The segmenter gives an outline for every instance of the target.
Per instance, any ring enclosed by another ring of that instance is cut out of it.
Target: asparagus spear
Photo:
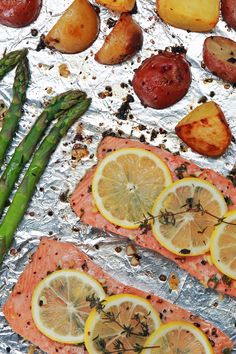
[[[73,91],[69,91],[55,97],[47,107],[38,118],[29,132],[16,149],[11,159],[2,175],[0,179],[0,217],[2,214],[3,210],[6,205],[7,200],[22,170],[25,165],[30,159],[37,145],[41,139],[46,129],[51,121],[56,118],[62,113],[75,105],[80,97],[84,97],[84,93],[78,90]]]
[[[21,61],[20,61],[17,67],[15,77],[13,88],[13,98],[10,106],[4,118],[4,124],[2,129],[0,133],[0,168],[4,158],[7,150],[10,144],[18,125],[19,120],[22,115],[22,109],[24,104],[26,100],[26,93],[29,82],[30,76],[28,63],[28,59],[26,57]]]
[[[12,243],[14,234],[26,210],[34,192],[37,184],[49,161],[52,154],[55,150],[62,137],[66,134],[68,130],[75,122],[89,107],[91,100],[84,95],[75,106],[68,110],[65,114],[53,127],[49,133],[45,138],[34,155],[33,159],[22,181],[4,218],[0,227],[0,265],[4,256],[4,255],[9,249]]]
[[[21,60],[27,55],[28,51],[27,49],[22,49],[24,50],[20,50],[14,51],[4,55],[0,61],[0,81],[2,80],[4,76],[16,66],[19,62]]]

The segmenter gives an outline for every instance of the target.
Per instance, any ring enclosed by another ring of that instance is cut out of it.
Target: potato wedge
[[[102,64],[111,65],[121,63],[127,60],[137,53],[142,47],[143,41],[143,36],[141,27],[133,20],[131,15],[127,13],[123,13],[111,32],[106,38],[104,43],[100,50],[95,54],[95,60]]]
[[[72,4],[66,11],[50,31],[45,38],[45,42],[47,46],[54,48],[59,51],[65,53],[78,53],[83,51],[87,49],[95,40],[98,34],[99,28],[99,19],[97,14],[92,5],[86,0],[75,0]]]
[[[203,59],[205,64],[210,71],[224,80],[228,81],[232,83],[236,83],[236,42],[227,38],[222,37],[218,36],[213,36],[207,38],[204,43],[203,52]]]
[[[127,12],[131,11],[134,7],[136,2],[136,0],[96,0],[96,4],[97,3],[106,7],[114,11],[121,12]]]
[[[195,151],[202,155],[213,157],[219,157],[225,152],[229,145],[231,140],[231,132],[227,122],[225,118],[224,114],[219,106],[215,102],[211,101],[203,104],[196,108],[185,117],[179,122],[175,129],[177,135],[190,147]]]
[[[157,10],[159,15],[163,21],[175,27],[187,30],[198,32],[207,32],[213,29],[217,23],[219,19],[220,9],[220,0],[188,0],[190,1],[182,0],[157,0]]]
[[[236,29],[236,0],[222,0],[221,10],[224,19],[228,25],[228,26],[233,28]]]

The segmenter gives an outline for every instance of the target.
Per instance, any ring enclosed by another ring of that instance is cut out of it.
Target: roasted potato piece
[[[191,82],[191,78],[190,67],[184,56],[180,54],[164,52],[146,59],[136,71],[133,80],[133,87],[136,94],[139,98],[144,106],[148,106],[157,109],[162,109],[170,106],[174,104],[184,97],[188,90]]]
[[[102,64],[111,65],[121,63],[132,57],[134,55],[142,48],[143,40],[143,36],[141,27],[133,20],[131,14],[123,13],[111,32],[107,37],[101,49],[97,52],[95,56],[95,60]]]
[[[127,12],[131,11],[134,7],[136,2],[136,0],[96,0],[97,3],[106,7],[114,11],[121,12]]]
[[[229,27],[236,29],[236,0],[222,0],[221,9],[224,20],[225,20]]]
[[[207,38],[204,43],[203,52],[203,59],[205,64],[210,71],[224,80],[228,81],[232,83],[236,83],[236,42],[226,38],[218,36],[213,36]]]
[[[45,43],[50,47],[54,48],[59,51],[65,53],[77,53],[81,52],[85,50],[93,43],[96,38],[98,34],[99,28],[99,19],[97,14],[95,10],[91,4],[86,0],[75,0],[72,4],[66,11],[50,31],[45,38]]]
[[[213,29],[217,23],[219,19],[220,7],[220,0],[157,0],[157,10],[159,15],[163,21],[175,27],[187,30],[198,32],[207,32]]]
[[[17,28],[26,26],[35,21],[39,14],[42,4],[42,0],[0,0],[0,24],[2,24],[11,27],[15,27]]]
[[[216,157],[220,156],[225,152],[229,145],[231,140],[231,132],[223,113],[220,107],[215,103],[216,102],[211,101],[203,104],[196,108],[191,112],[184,118],[179,122],[175,129],[176,133],[187,145],[200,154],[211,157]]]

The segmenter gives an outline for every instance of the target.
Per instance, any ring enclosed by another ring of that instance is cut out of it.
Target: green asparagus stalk
[[[49,133],[45,138],[34,155],[33,159],[21,183],[5,216],[0,227],[0,263],[2,262],[4,255],[9,249],[12,243],[15,232],[27,209],[29,203],[35,190],[37,184],[49,161],[52,154],[55,150],[62,137],[66,134],[68,130],[76,121],[89,107],[91,100],[82,96],[77,104],[65,113],[64,117],[58,120]]]
[[[84,93],[78,90],[73,91],[69,91],[55,97],[47,107],[38,118],[29,132],[15,150],[15,151],[0,179],[0,217],[6,205],[8,198],[12,191],[15,183],[25,165],[30,159],[37,145],[43,136],[50,122],[56,118],[65,111],[66,111],[72,107],[77,103],[79,99],[84,97]]]
[[[20,50],[14,51],[4,55],[0,61],[0,81],[2,80],[5,75],[9,72],[24,58],[25,58],[28,52],[27,48],[22,50]]]
[[[28,63],[28,59],[25,58],[21,61],[20,61],[17,67],[15,77],[13,88],[13,98],[10,106],[4,118],[4,124],[2,129],[0,133],[0,168],[4,158],[7,150],[9,146],[17,128],[20,117],[21,119],[23,106],[26,100],[26,93],[29,82],[30,76]]]

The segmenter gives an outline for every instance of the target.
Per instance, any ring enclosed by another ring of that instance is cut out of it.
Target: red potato
[[[5,26],[20,28],[28,25],[35,21],[39,14],[42,4],[42,0],[0,0],[0,24],[7,25]]]
[[[203,58],[204,62],[207,67],[211,72],[224,80],[232,83],[236,83],[236,42],[227,38],[222,37],[218,36],[211,36],[206,39],[204,43],[203,50]]]
[[[144,106],[148,106],[157,109],[162,109],[170,106],[176,103],[184,97],[188,90],[191,83],[191,76],[190,67],[184,56],[180,54],[164,52],[157,55],[155,55],[144,61],[135,73],[133,80],[133,87],[136,94],[139,98]]]
[[[236,29],[236,0],[222,0],[221,9],[223,17],[228,26],[233,28]]]

